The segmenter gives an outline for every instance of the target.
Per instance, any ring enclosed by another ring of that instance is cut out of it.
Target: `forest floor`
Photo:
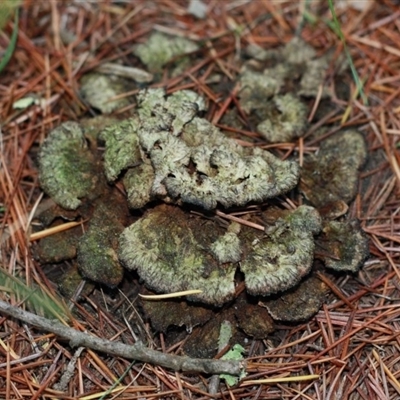
[[[58,302],[61,296],[53,279],[55,264],[51,273],[32,256],[31,225],[37,207],[44,197],[39,184],[37,158],[39,147],[49,132],[67,119],[77,121],[95,113],[80,95],[80,78],[107,61],[145,68],[132,52],[134,45],[145,42],[152,31],[189,38],[201,47],[195,53],[195,62],[183,67],[177,75],[171,75],[167,65],[150,87],[164,87],[169,94],[188,87],[207,98],[209,107],[205,115],[208,120],[218,124],[231,103],[237,103],[237,88],[234,83],[240,72],[240,58],[249,44],[266,49],[276,48],[287,43],[296,35],[314,47],[319,55],[333,50],[336,55],[349,53],[357,73],[349,78],[346,99],[331,97],[334,112],[321,121],[314,120],[320,97],[311,102],[310,126],[318,122],[328,129],[355,128],[365,137],[369,154],[380,154],[375,164],[361,171],[358,194],[349,206],[348,215],[358,219],[369,240],[369,256],[361,269],[355,274],[335,273],[324,278],[331,291],[322,308],[311,319],[301,323],[278,323],[275,331],[262,340],[247,339],[245,349],[246,377],[230,388],[221,380],[215,394],[209,393],[211,375],[176,371],[156,364],[130,360],[88,348],[78,350],[56,335],[0,312],[0,399],[98,399],[102,398],[159,399],[398,399],[400,395],[400,257],[400,48],[400,7],[396,1],[335,1],[335,11],[343,36],[338,35],[328,3],[323,1],[194,1],[194,11],[188,8],[189,2],[167,0],[118,2],[26,1],[20,5],[16,47],[8,64],[0,73],[0,239],[0,300],[22,308],[32,293],[17,288],[20,281]],[[95,287],[95,292],[79,303],[67,325],[101,338],[134,344],[134,334],[125,322],[132,313],[130,300]],[[181,332],[180,341],[173,344],[166,333],[156,333],[147,320],[140,322],[149,336],[152,349],[173,355],[182,354],[181,347],[189,333]],[[318,151],[318,141],[307,135],[294,143],[269,146],[278,156],[302,159],[304,153]],[[0,58],[8,45],[16,23],[11,17],[0,34]],[[231,130],[239,141],[263,140],[251,128]],[[112,113],[118,117],[129,115],[134,105],[129,103]],[[117,301],[119,309],[131,310],[124,317],[110,311]],[[120,98],[129,98],[138,92],[140,85],[134,86]],[[223,78],[218,86],[213,79],[215,73]],[[201,3],[206,5],[206,15],[202,15]],[[333,68],[327,72],[327,79],[332,78]],[[68,375],[64,370],[67,365],[71,367]],[[353,79],[359,77],[362,87]]]

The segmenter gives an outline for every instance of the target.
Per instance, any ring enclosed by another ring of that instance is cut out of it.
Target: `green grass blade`
[[[331,12],[333,20],[333,28],[331,25],[331,29],[337,34],[343,45],[345,53],[349,63],[351,72],[358,91],[364,103],[364,105],[368,105],[368,100],[364,92],[363,88],[363,84],[360,79],[357,71],[355,67],[350,53],[347,46],[345,38],[341,29],[339,21],[338,21],[333,2],[333,0],[328,0],[329,8]]]
[[[135,361],[132,361],[131,363],[124,372],[117,380],[117,381],[113,383],[113,385],[109,388],[107,390],[99,399],[99,400],[103,400],[107,398],[113,391],[122,381],[128,373],[135,363]]]
[[[7,272],[7,271],[0,268],[0,280],[1,286],[4,292],[12,294],[16,300],[27,304],[29,308],[39,315],[45,316],[47,318],[63,321],[67,320],[69,312],[62,302],[52,297],[39,287],[28,287],[23,281]]]
[[[2,30],[6,24],[13,14],[15,9],[19,7],[22,3],[22,0],[0,0],[0,30]]]
[[[17,40],[18,34],[19,11],[17,7],[15,11],[14,26],[13,31],[11,37],[9,45],[8,45],[3,57],[0,61],[0,74],[6,66],[10,60],[14,52]]]

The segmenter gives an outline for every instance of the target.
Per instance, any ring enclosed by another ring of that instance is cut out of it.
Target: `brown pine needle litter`
[[[174,343],[167,335],[155,333],[132,301],[139,294],[128,288],[120,288],[128,297],[114,295],[97,287],[90,292],[84,286],[69,304],[69,320],[64,322],[81,338],[76,342],[51,330],[51,323],[60,330],[60,322],[49,321],[48,329],[22,317],[38,310],[28,309],[30,293],[15,293],[5,279],[0,286],[0,398],[9,399],[255,399],[398,399],[400,395],[400,147],[399,2],[394,0],[372,1],[348,1],[335,2],[337,18],[368,103],[364,103],[356,84],[350,83],[347,99],[332,98],[339,111],[319,117],[328,137],[341,124],[345,127],[357,127],[365,136],[369,152],[379,155],[361,176],[357,197],[347,212],[359,220],[370,241],[370,256],[361,270],[354,275],[338,274],[324,277],[332,291],[325,305],[311,320],[297,324],[278,324],[276,331],[262,340],[247,339],[243,363],[247,375],[237,386],[228,387],[222,380],[215,394],[207,392],[211,375],[207,374],[207,362],[195,373],[175,371],[165,362],[157,364],[157,357],[182,361],[182,347],[190,335],[183,330]],[[322,101],[320,91],[311,110],[309,132],[298,142],[269,145],[262,140],[238,105],[236,78],[239,72],[238,56],[250,44],[269,49],[286,43],[299,31],[303,39],[317,49],[319,55],[342,47],[342,42],[330,27],[331,15],[326,1],[273,1],[251,0],[213,1],[168,0],[119,2],[25,1],[20,2],[17,42],[13,55],[0,76],[0,268],[4,271],[0,277],[14,276],[35,293],[41,292],[64,303],[55,285],[63,264],[57,263],[42,266],[34,257],[36,241],[63,229],[72,229],[86,221],[57,221],[56,227],[39,232],[31,232],[33,214],[42,195],[38,180],[37,159],[39,147],[48,132],[66,120],[77,120],[96,114],[79,95],[80,79],[85,73],[113,64],[144,69],[132,55],[132,46],[145,42],[152,30],[191,39],[201,45],[201,56],[173,75],[166,74],[167,63],[153,87],[163,87],[170,93],[188,87],[208,99],[207,119],[216,123],[243,145],[271,148],[283,158],[297,154],[301,163],[305,154],[315,152],[320,143],[312,137],[314,120]],[[81,339],[85,334],[107,345],[120,343],[127,347],[137,345],[139,339],[145,341],[143,358],[134,362],[120,354],[88,348]],[[11,14],[0,34],[0,58],[4,57],[14,28],[15,20]],[[246,129],[229,127],[224,118],[231,105],[236,105]],[[264,227],[246,220],[246,215],[218,211],[213,218],[252,224],[257,230]],[[213,373],[226,364],[216,358],[208,371]],[[213,82],[214,71],[222,75],[227,85]],[[114,113],[123,115],[136,106],[128,104]],[[287,199],[286,207],[298,207],[298,200]],[[128,87],[122,99],[138,92]],[[205,7],[206,14],[202,19],[197,2]],[[27,313],[7,312],[8,305]],[[78,353],[73,344],[84,347]],[[156,358],[147,358],[147,351]]]

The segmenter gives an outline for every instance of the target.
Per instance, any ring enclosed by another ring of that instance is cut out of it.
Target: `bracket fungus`
[[[274,323],[272,319],[267,310],[261,307],[257,304],[252,304],[245,296],[241,296],[238,300],[235,309],[235,315],[238,323],[242,330],[248,335],[256,339],[262,339],[266,337],[266,335],[274,331]]]
[[[126,213],[115,195],[110,195],[107,203],[97,199],[95,209],[87,230],[79,241],[77,248],[77,256],[80,273],[85,277],[95,282],[103,283],[111,287],[117,286],[121,281],[123,277],[123,269],[118,259],[117,250],[119,236],[123,229],[124,216]]]
[[[151,320],[152,327],[159,332],[166,332],[170,326],[176,326],[180,327],[185,326],[187,331],[191,331],[195,326],[202,325],[211,319],[214,315],[214,313],[210,307],[202,307],[197,303],[175,298],[170,300],[156,301],[141,300],[141,305],[147,318]],[[145,291],[143,292],[147,294],[149,292]]]
[[[243,66],[241,78],[242,84],[242,89],[246,93],[241,93],[241,103],[245,110],[247,107],[247,101],[251,99],[251,94],[246,88],[247,84],[251,83],[251,76],[259,77],[258,84],[264,88],[264,95],[271,96],[274,94],[292,92],[300,96],[313,97],[317,96],[322,85],[322,93],[318,94],[324,97],[328,97],[332,94],[325,85],[325,80],[329,64],[333,63],[341,73],[345,64],[343,58],[333,59],[334,53],[330,52],[318,57],[315,49],[299,37],[294,37],[285,45],[276,49],[270,50],[264,50],[258,46],[251,45],[247,47],[246,52],[252,58]],[[268,85],[273,91],[268,94]]]
[[[87,233],[82,237],[78,246],[78,262],[83,275],[95,281],[115,286],[123,278],[112,242],[122,229],[103,199],[94,201],[96,197],[109,196],[99,169],[101,163],[107,181],[112,182],[122,177],[128,194],[129,206],[140,208],[156,197],[177,204],[187,203],[213,210],[219,203],[226,207],[234,205],[244,205],[252,201],[262,201],[286,192],[296,185],[299,173],[298,165],[294,162],[281,160],[264,150],[243,148],[225,136],[209,122],[196,116],[198,110],[205,108],[203,99],[192,91],[180,91],[166,98],[163,89],[143,90],[138,96],[138,109],[135,116],[105,128],[97,137],[106,144],[102,164],[97,153],[89,148],[83,129],[76,123],[68,122],[51,132],[42,147],[40,155],[40,178],[44,189],[62,207],[74,209],[81,205],[83,199],[93,200],[95,208]],[[240,242],[234,228],[227,232],[218,230],[213,223],[204,224],[208,229],[199,233],[195,229],[200,222],[194,217],[187,218],[186,214],[178,208],[153,210],[122,234],[120,242],[120,253],[122,261],[128,266],[137,267],[140,275],[149,281],[156,276],[155,271],[145,271],[142,261],[154,262],[153,249],[146,247],[151,241],[148,237],[142,245],[140,238],[149,236],[149,226],[142,232],[141,224],[149,224],[155,231],[154,243],[163,242],[166,253],[162,257],[174,259],[170,263],[175,269],[169,271],[167,266],[157,265],[170,279],[162,278],[160,285],[154,281],[147,282],[152,290],[177,291],[189,288],[193,281],[206,293],[193,298],[216,304],[222,304],[233,297],[235,265],[241,258]],[[122,244],[130,231],[130,238],[137,234],[133,255]],[[174,256],[178,245],[192,250],[183,261]],[[178,236],[187,230],[194,233],[169,244],[174,228]],[[174,216],[173,220],[165,220],[164,214]],[[93,242],[99,242],[98,249],[93,248]],[[103,221],[108,222],[112,227],[104,227]],[[160,228],[165,221],[165,230]],[[89,248],[94,253],[91,258]]]
[[[81,83],[80,93],[84,100],[88,102],[93,107],[107,114],[124,107],[128,106],[130,103],[128,98],[124,97],[119,99],[115,99],[116,96],[125,91],[132,86],[126,79],[112,75],[107,75],[95,72],[82,76]]]
[[[328,291],[327,285],[314,276],[309,276],[304,279],[302,283],[278,297],[261,300],[260,305],[266,308],[272,317],[273,319],[293,322],[306,320],[318,312],[322,305]]]
[[[234,297],[234,276],[240,260],[240,269],[245,275],[246,288],[250,294],[266,296],[293,287],[310,271],[314,256],[314,235],[318,233],[321,227],[321,220],[317,211],[310,206],[302,206],[294,211],[287,211],[276,209],[268,210],[265,217],[270,219],[265,233],[248,228],[223,232],[222,228],[211,221],[205,221],[174,206],[161,205],[151,210],[142,218],[123,231],[120,240],[120,259],[128,269],[136,269],[141,277],[152,290],[177,292],[189,289],[203,290],[201,294],[191,295],[190,299],[216,305],[221,305]],[[245,253],[241,256],[242,248]]]
[[[129,167],[135,166],[141,164],[141,156],[139,148],[138,138],[136,134],[137,125],[135,119],[131,118],[117,123],[118,125],[118,129],[114,129],[116,124],[111,125],[100,132],[99,138],[106,142],[106,150],[104,154],[104,170],[108,181],[116,180],[121,172]]]
[[[305,103],[291,93],[288,93],[284,95],[276,95],[266,106],[266,110],[264,110],[266,118],[262,122],[257,125],[257,129],[270,143],[287,142],[302,136],[307,125],[307,117],[308,109]]]

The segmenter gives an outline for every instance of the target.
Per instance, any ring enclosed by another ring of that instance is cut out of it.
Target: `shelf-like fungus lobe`
[[[99,170],[95,160],[95,156],[90,150],[86,141],[82,127],[76,122],[69,121],[62,124],[58,127],[51,131],[41,147],[39,155],[39,177],[42,188],[56,203],[66,209],[75,209],[82,204],[81,198],[92,198],[97,195],[94,190],[97,186]]]
[[[257,129],[268,141],[273,143],[282,142],[287,142],[295,139],[303,135],[307,126],[307,118],[308,106],[297,97],[290,93],[274,96],[272,100],[266,104],[266,108],[264,112],[266,118],[260,123],[257,125]]]
[[[117,249],[119,236],[124,228],[123,222],[127,213],[117,196],[110,193],[106,201],[97,200],[95,204],[95,210],[88,225],[88,229],[80,239],[77,248],[77,256],[79,269],[83,277],[88,278],[92,281],[102,283],[110,287],[115,287],[120,283],[123,277],[123,268],[118,259]]]
[[[244,205],[252,201],[261,201],[275,197],[290,190],[298,183],[299,169],[297,163],[289,161],[282,161],[268,152],[257,148],[245,148],[240,146],[233,140],[226,137],[213,125],[206,120],[195,115],[205,106],[201,97],[190,91],[180,91],[166,98],[163,89],[150,89],[139,93],[137,116],[108,128],[101,136],[106,141],[105,160],[106,176],[112,181],[124,169],[128,169],[124,181],[131,207],[141,208],[151,199],[160,198],[168,202],[189,203],[208,209],[215,209],[219,203],[226,207]]]
[[[243,64],[239,80],[240,85],[239,96],[241,109],[247,113],[249,121],[257,127],[257,131],[267,140],[272,143],[292,141],[304,135],[308,124],[309,108],[305,100],[310,97],[327,98],[333,94],[326,82],[326,76],[329,64],[341,67],[342,59],[333,60],[333,51],[318,57],[315,49],[298,37],[294,38],[284,46],[271,50],[265,50],[256,45],[249,45],[245,51],[252,58]]]
[[[166,205],[161,205],[149,211],[140,219],[124,230],[120,237],[119,248],[119,258],[128,269],[136,269],[149,288],[157,292],[174,292],[191,289],[200,289],[202,293],[190,296],[190,299],[216,305],[220,305],[233,298],[235,292],[234,277],[236,266],[233,262],[220,263],[215,256],[211,248],[212,244],[224,235],[224,230],[211,221],[208,221],[185,212],[176,206]]]
[[[80,93],[84,100],[94,108],[101,111],[104,114],[111,113],[116,110],[128,106],[130,103],[129,99],[125,97],[115,99],[118,95],[125,92],[131,86],[127,80],[113,75],[107,75],[95,72],[86,74],[82,77],[81,82]]]
[[[314,206],[319,208],[338,201],[350,202],[354,197],[357,191],[357,187],[359,171],[366,159],[367,153],[365,141],[361,133],[355,130],[347,130],[336,133],[322,142],[318,153],[314,155],[309,155],[305,158],[301,173],[300,189]]]
[[[322,305],[329,290],[326,284],[313,275],[310,275],[303,280],[298,286],[278,296],[260,301],[260,305],[267,308],[273,319],[294,322],[303,321],[308,319],[318,312]]]
[[[314,236],[321,230],[321,219],[318,213],[314,208],[307,206],[301,206],[293,211],[274,209],[267,210],[265,216],[267,225],[264,233],[251,228],[243,228],[239,236],[243,243],[244,251],[244,256],[240,264],[240,269],[245,275],[245,282],[247,290],[250,294],[265,296],[289,289],[294,286],[310,271],[314,257]]]
[[[81,276],[114,287],[122,280],[123,266],[136,270],[148,288],[156,292],[175,292],[190,289],[200,289],[202,293],[189,296],[190,302],[167,301],[161,308],[152,303],[143,305],[147,315],[154,315],[153,327],[165,331],[171,325],[186,325],[188,329],[211,318],[217,336],[223,318],[235,319],[248,335],[261,338],[274,329],[270,315],[277,320],[295,321],[307,319],[318,310],[325,296],[326,286],[309,273],[313,264],[315,243],[324,250],[319,252],[328,268],[357,271],[367,255],[368,244],[360,229],[352,222],[321,220],[320,214],[312,206],[301,206],[294,210],[284,210],[265,205],[265,201],[285,193],[297,186],[300,172],[296,162],[282,160],[256,146],[243,147],[224,135],[218,128],[198,114],[207,109],[204,99],[193,91],[183,90],[167,96],[163,89],[147,89],[139,92],[133,117],[120,121],[107,119],[99,134],[93,119],[85,129],[75,122],[66,122],[51,132],[40,150],[40,179],[43,189],[62,207],[69,210],[82,210],[82,204],[92,209],[86,232],[68,248],[67,257],[77,257]],[[308,109],[303,97],[331,94],[325,86],[319,93],[331,55],[317,58],[315,50],[297,37],[281,49],[261,52],[241,70],[240,107],[249,114],[249,120],[269,142],[286,142],[302,136],[306,130]],[[339,133],[322,142],[319,153],[305,157],[300,188],[312,205],[320,209],[325,218],[339,218],[346,212],[347,203],[354,197],[359,169],[364,161],[366,150],[362,135],[353,130]],[[147,44],[137,46],[134,52],[152,71],[159,72],[168,61],[178,66],[187,53],[197,50],[197,44],[155,33]],[[212,211],[219,206],[227,207],[245,206],[253,202],[264,203],[259,213],[244,217],[265,226],[263,232],[234,223],[225,228],[209,215],[205,218],[190,212],[191,205]],[[110,97],[118,80],[92,75],[82,81],[82,94],[91,104],[104,112],[111,112],[117,104],[106,100],[95,104],[89,95],[98,96],[90,84],[98,78]],[[131,219],[124,198],[115,182],[124,184],[129,208],[136,209],[146,208],[144,215],[128,227],[124,228]],[[235,276],[244,280],[247,292],[235,300]],[[217,313],[215,307],[232,300],[234,306]],[[165,308],[172,306],[178,308],[165,319]],[[104,153],[94,147],[99,142],[104,145]],[[153,199],[168,203],[154,206]],[[259,307],[260,295],[265,308]]]
[[[362,265],[369,254],[368,238],[360,228],[360,223],[356,220],[348,221],[326,221],[323,225],[322,235],[319,236],[316,243],[319,248],[323,250],[323,261],[328,268],[340,271],[344,271],[357,272]]]
[[[134,54],[139,57],[141,61],[145,64],[150,71],[155,72],[160,72],[163,66],[175,58],[181,57],[188,53],[196,51],[199,47],[194,42],[182,37],[172,36],[158,32],[154,32],[145,43],[139,45],[134,48]]]
[[[241,270],[245,275],[246,288],[250,294],[265,296],[285,290],[294,286],[310,271],[314,255],[314,235],[319,232],[321,223],[319,215],[312,207],[302,206],[293,211],[269,209],[266,218],[270,219],[266,232],[260,232],[250,228],[237,229],[233,227],[226,232],[212,220],[205,220],[186,212],[175,206],[162,205],[148,211],[145,216],[124,230],[120,238],[119,255],[124,265],[129,269],[136,269],[148,287],[159,292],[173,292],[191,289],[199,289],[203,291],[200,295],[191,295],[191,299],[215,305],[220,305],[234,297],[234,276],[239,260]]]

